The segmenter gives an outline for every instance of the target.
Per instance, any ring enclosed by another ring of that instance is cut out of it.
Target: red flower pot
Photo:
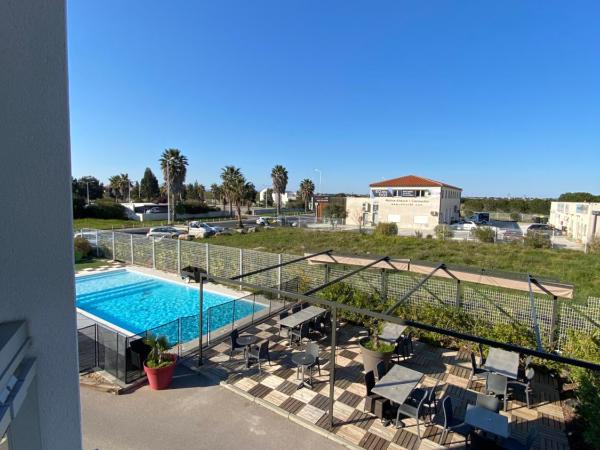
[[[173,363],[168,366],[160,368],[148,368],[144,362],[144,369],[151,389],[158,390],[164,389],[168,388],[171,383],[173,376],[174,370],[176,365],[177,355],[165,355],[172,359]]]

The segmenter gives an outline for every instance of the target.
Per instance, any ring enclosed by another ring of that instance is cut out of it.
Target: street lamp
[[[322,171],[318,169],[314,169],[315,171],[319,173],[319,193],[323,193],[321,192],[322,186]]]
[[[170,226],[171,223],[171,217],[170,196],[170,186],[171,182],[170,177],[170,162],[171,162],[173,158],[171,156],[170,158],[166,158],[167,178],[166,182],[167,184],[167,191],[168,215],[168,219],[167,221]]]
[[[87,206],[91,205],[90,204],[89,187],[89,181],[85,181],[86,185],[87,202]]]

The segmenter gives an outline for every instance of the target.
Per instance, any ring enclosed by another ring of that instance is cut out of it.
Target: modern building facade
[[[437,224],[448,224],[459,219],[460,213],[461,188],[437,181],[413,175],[400,177],[370,184],[370,192],[368,197],[348,197],[346,201],[347,215],[346,223],[350,225],[375,225],[381,222],[396,223],[399,229],[418,230],[426,231],[434,229]]]
[[[562,202],[552,202],[550,214],[549,223],[558,229],[566,231],[568,237],[582,243],[586,244],[592,241],[595,237],[600,239],[600,203]]]

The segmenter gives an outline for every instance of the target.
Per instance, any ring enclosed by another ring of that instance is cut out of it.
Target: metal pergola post
[[[199,347],[198,366],[201,366],[203,363],[203,299],[204,289],[203,287],[205,278],[204,275],[200,275],[199,294],[199,322],[198,327],[199,325],[198,339]]]
[[[329,398],[329,408],[330,424],[332,428],[334,425],[334,404],[335,400],[334,398],[335,376],[335,354],[337,343],[337,307],[334,306],[331,310],[331,340],[330,363],[330,375]]]
[[[532,282],[533,284],[533,278],[528,274],[529,292],[530,300],[531,318],[535,335],[537,347],[538,351],[543,351],[543,347],[541,337],[537,315],[537,311],[535,301],[535,295],[534,297]]]

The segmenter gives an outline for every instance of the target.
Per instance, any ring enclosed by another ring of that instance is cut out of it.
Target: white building
[[[375,225],[380,222],[396,223],[399,229],[428,231],[434,229],[437,224],[448,224],[460,218],[460,202],[462,189],[445,183],[413,175],[400,177],[370,184],[370,197],[349,197],[345,200],[348,216],[345,223],[353,225]]]
[[[564,230],[570,238],[585,244],[591,242],[594,237],[600,238],[600,226],[598,217],[600,214],[600,203],[562,202],[552,202],[550,214],[549,223],[558,229]]]
[[[285,207],[289,201],[297,200],[297,193],[292,191],[287,191],[281,195],[281,205]],[[260,202],[264,202],[268,191],[273,189],[269,187],[270,188],[265,188],[259,192],[259,198]],[[275,205],[277,201],[277,194],[274,192],[271,192],[271,200]]]

